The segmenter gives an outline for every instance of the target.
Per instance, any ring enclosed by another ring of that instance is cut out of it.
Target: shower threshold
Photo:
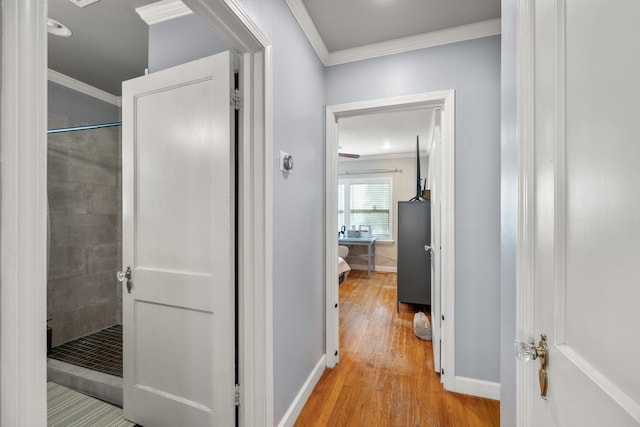
[[[47,363],[47,370],[48,380],[68,387],[80,392],[121,407],[123,402],[122,391],[122,325],[116,325],[54,348],[49,355]]]

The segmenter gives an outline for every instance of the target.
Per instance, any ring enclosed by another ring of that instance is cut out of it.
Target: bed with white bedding
[[[348,254],[348,248],[345,246],[339,246],[338,254],[339,252],[338,261],[338,272],[339,284],[341,284],[346,278],[348,274],[351,269],[348,263],[344,259]]]

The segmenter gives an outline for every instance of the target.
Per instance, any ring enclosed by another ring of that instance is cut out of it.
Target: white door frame
[[[46,248],[47,152],[46,148],[47,104],[47,62],[46,3],[39,0],[2,0],[2,21],[1,156],[1,188],[0,311],[0,425],[5,426],[46,426],[46,340],[45,336],[46,314]]]
[[[454,295],[455,250],[454,245],[455,217],[454,213],[455,201],[455,98],[454,90],[441,91],[328,106],[326,110],[325,183],[325,202],[326,208],[325,215],[326,257],[325,261],[326,281],[326,341],[325,346],[327,367],[332,368],[338,363],[339,327],[337,256],[338,243],[337,204],[338,169],[338,120],[343,117],[356,116],[381,111],[427,107],[440,107],[442,111],[442,271],[442,304],[441,311],[447,321],[442,323],[442,366],[444,370],[441,380],[446,390],[453,390],[455,374]]]
[[[46,288],[47,112],[47,63],[46,2],[39,0],[2,0],[2,108],[1,151],[2,157],[0,277],[0,397],[2,426],[31,426],[46,425]],[[235,0],[183,0],[187,5],[209,23],[241,56],[241,89],[243,96],[240,122],[239,183],[239,313],[241,397],[240,426],[273,426],[273,390],[272,229],[272,72],[271,43]]]

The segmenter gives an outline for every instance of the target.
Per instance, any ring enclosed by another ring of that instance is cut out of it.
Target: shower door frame
[[[46,3],[39,0],[2,0],[2,122],[0,146],[2,157],[1,177],[0,318],[0,425],[46,425],[46,209],[47,187],[46,133],[47,113],[47,62]],[[239,426],[273,426],[273,366],[272,255],[272,208],[272,73],[271,42],[252,21],[236,0],[183,0],[185,4],[212,26],[241,56],[240,85],[243,96],[239,127],[238,236],[239,258],[239,362],[240,386]]]

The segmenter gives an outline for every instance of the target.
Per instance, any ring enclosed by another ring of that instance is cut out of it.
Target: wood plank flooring
[[[455,393],[445,392],[440,382],[440,376],[433,371],[432,343],[417,338],[413,332],[413,314],[420,308],[406,304],[400,304],[400,313],[396,313],[396,273],[373,273],[371,279],[366,279],[366,272],[352,271],[340,288],[340,363],[333,369],[326,370],[297,420],[294,426],[431,426],[436,427],[499,426],[499,402]]]

